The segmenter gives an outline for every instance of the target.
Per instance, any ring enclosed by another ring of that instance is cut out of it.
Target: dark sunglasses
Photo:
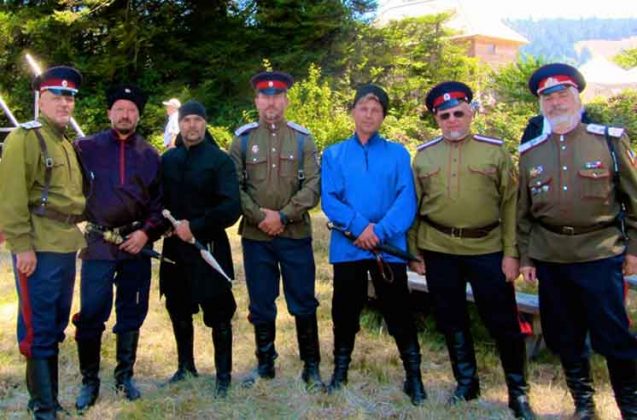
[[[454,118],[459,119],[465,116],[465,112],[458,110],[452,113],[448,112],[444,113],[442,113],[438,115],[441,120],[448,120],[453,113]]]

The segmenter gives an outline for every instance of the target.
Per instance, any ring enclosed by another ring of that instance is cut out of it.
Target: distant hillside
[[[587,48],[582,48],[579,52],[574,48],[577,42],[587,40],[618,40],[637,35],[637,19],[633,18],[628,19],[608,19],[589,18],[580,20],[558,19],[526,20],[507,20],[506,24],[529,39],[530,43],[521,49],[522,53],[544,58],[550,61],[566,61],[572,64],[581,65],[591,57],[591,51]]]

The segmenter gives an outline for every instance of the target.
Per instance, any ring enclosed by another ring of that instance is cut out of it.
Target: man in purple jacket
[[[108,115],[112,128],[79,140],[75,144],[89,182],[86,207],[88,247],[79,255],[83,260],[81,275],[81,304],[79,313],[72,318],[76,328],[76,337],[83,385],[76,401],[76,408],[81,412],[93,405],[98,396],[100,383],[99,374],[101,337],[112,308],[114,283],[116,287],[115,306],[117,318],[113,331],[117,335],[115,379],[117,391],[122,392],[128,400],[135,400],[141,396],[132,379],[140,328],[147,314],[151,272],[150,258],[139,253],[145,247],[149,247],[161,232],[160,156],[135,130],[146,101],[146,95],[136,86],[124,85],[108,90],[107,95]]]

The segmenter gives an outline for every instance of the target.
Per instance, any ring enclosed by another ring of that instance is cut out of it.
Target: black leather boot
[[[529,386],[526,379],[527,374],[526,369],[526,346],[523,337],[513,338],[504,337],[495,340],[499,352],[502,365],[508,390],[508,406],[513,412],[516,419],[531,420],[536,418],[530,406],[528,395],[529,390]]]
[[[320,367],[320,350],[318,332],[317,319],[315,314],[305,316],[299,316],[295,317],[298,344],[299,348],[300,358],[304,363],[302,374],[302,379],[306,385],[306,390],[310,392],[316,392],[325,390],[325,386],[321,379],[319,365]]]
[[[215,396],[219,398],[226,398],[231,381],[232,361],[232,326],[230,322],[215,324],[217,325],[213,326],[212,333],[214,348],[214,352],[216,375]]]
[[[574,401],[575,411],[572,418],[582,420],[598,419],[593,396],[595,392],[592,381],[590,370],[590,363],[587,357],[577,360],[568,360],[562,359],[561,361],[566,380],[567,385]]]
[[[420,372],[421,360],[420,349],[416,334],[415,333],[407,335],[395,336],[395,340],[402,360],[406,375],[403,390],[410,398],[413,405],[418,406],[423,404],[427,397],[422,381]]]
[[[99,395],[100,383],[99,375],[100,363],[101,337],[96,338],[98,339],[77,341],[77,345],[80,370],[82,377],[82,385],[75,404],[76,409],[81,413],[94,404]]]
[[[273,379],[275,376],[275,371],[274,362],[278,355],[275,349],[275,321],[254,325],[255,333],[256,350],[255,354],[257,358],[258,365],[242,382],[242,387],[250,387],[254,385],[259,378],[268,379]]]
[[[472,338],[469,331],[456,331],[456,332],[445,333],[445,337],[454,376],[457,383],[456,388],[450,398],[448,399],[447,404],[452,405],[460,402],[473,400],[480,396],[480,390],[479,379],[477,375],[477,367]]]
[[[335,329],[334,330],[334,349],[333,353],[334,359],[334,371],[327,389],[329,394],[341,389],[343,385],[347,384],[347,379],[348,368],[351,361],[351,355],[354,347],[355,339],[355,332],[345,332]]]
[[[49,370],[51,378],[52,390],[54,406],[56,413],[60,412],[61,413],[67,415],[71,415],[60,403],[58,399],[59,387],[59,368],[58,370],[59,359],[58,354],[47,359],[49,364]]]
[[[28,408],[32,413],[34,419],[41,420],[49,420],[56,419],[56,410],[53,392],[53,387],[51,381],[51,374],[48,359],[40,359],[26,358],[26,382],[30,397]]]
[[[128,332],[117,334],[116,356],[117,364],[114,373],[116,384],[116,390],[123,393],[128,400],[133,401],[140,398],[141,394],[133,381],[134,367],[139,336],[139,331]]]
[[[624,420],[630,419],[632,420],[637,419],[637,362],[634,360],[627,360],[607,358],[607,363],[611,384],[614,391],[616,401]]]
[[[188,376],[198,377],[198,373],[195,366],[193,350],[194,342],[194,331],[192,321],[177,320],[172,322],[173,329],[175,337],[178,356],[178,366],[177,370],[167,383],[172,384],[184,380]]]

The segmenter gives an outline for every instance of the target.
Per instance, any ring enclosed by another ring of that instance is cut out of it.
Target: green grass
[[[247,293],[244,281],[239,240],[233,227],[230,231],[237,276],[234,292],[239,306],[234,321],[234,359],[233,386],[227,400],[213,399],[214,381],[213,351],[209,329],[204,326],[200,314],[195,317],[195,358],[201,376],[170,387],[161,386],[175,371],[176,351],[169,319],[157,289],[157,268],[155,264],[149,314],[142,329],[135,376],[143,394],[142,399],[131,404],[113,393],[114,341],[111,318],[104,334],[101,371],[102,389],[97,404],[83,417],[87,419],[223,419],[258,418],[323,419],[406,418],[435,419],[510,419],[503,376],[493,343],[480,323],[474,322],[477,355],[483,395],[480,400],[452,408],[445,407],[444,402],[454,384],[443,338],[436,332],[432,317],[418,319],[423,359],[422,372],[429,399],[423,407],[414,408],[402,392],[403,371],[395,346],[378,313],[370,309],[364,310],[351,366],[348,387],[337,395],[307,394],[299,377],[302,365],[299,360],[293,318],[288,314],[283,298],[278,299],[279,315],[277,325],[277,376],[273,381],[259,383],[252,389],[242,389],[237,383],[255,364],[253,331],[247,320]],[[13,279],[5,252],[0,253],[0,418],[20,419],[28,417],[25,408],[28,397],[24,382],[24,360],[18,351],[15,335],[17,304]],[[556,419],[570,415],[573,409],[559,365],[552,355],[542,351],[539,358],[529,365],[532,405],[541,418]],[[332,366],[331,292],[331,268],[326,260],[328,234],[320,214],[313,214],[315,234],[314,239],[317,267],[317,295],[320,302],[318,313],[322,358],[321,371],[325,380],[329,379]],[[61,346],[60,395],[62,404],[71,410],[80,382],[75,344],[72,338],[74,330],[71,325],[67,330],[67,338]],[[596,400],[603,419],[616,419],[619,415],[613,400],[603,359],[595,356],[593,360],[593,372],[598,391]],[[635,320],[634,291],[629,294],[629,307]],[[77,311],[79,300],[76,293],[73,312]],[[476,312],[472,310],[472,319],[477,320]]]

